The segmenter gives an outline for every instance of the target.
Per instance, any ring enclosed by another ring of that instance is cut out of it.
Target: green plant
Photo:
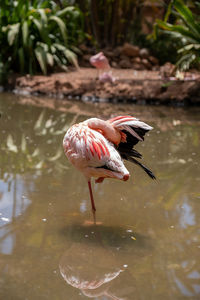
[[[177,63],[177,67],[181,70],[186,70],[190,68],[190,66],[195,65],[198,67],[200,66],[200,21],[199,16],[195,15],[183,2],[182,0],[173,0],[169,5],[164,21],[160,20],[156,20],[157,26],[168,34],[170,34],[173,38],[177,39],[181,42],[181,46],[177,51],[179,57]],[[176,24],[171,24],[167,22],[168,18],[171,13],[177,17],[177,21]]]
[[[1,6],[0,11],[0,41],[2,52],[1,51],[0,63],[5,65],[7,61],[7,69],[8,68],[17,72],[34,74],[40,70],[45,74],[47,74],[48,70],[56,66],[66,70],[66,64],[71,63],[78,67],[76,52],[78,52],[78,48],[76,47],[83,37],[81,26],[82,19],[80,10],[69,5],[62,9],[59,8],[55,1],[44,1],[40,0],[26,1],[23,0],[13,1],[6,0]]]

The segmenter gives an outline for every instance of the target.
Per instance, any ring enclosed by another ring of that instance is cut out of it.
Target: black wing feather
[[[149,169],[144,165],[135,159],[134,157],[138,158],[142,158],[142,155],[136,150],[132,148],[140,141],[137,138],[125,130],[122,130],[122,132],[126,134],[126,142],[122,143],[122,142],[118,145],[117,149],[119,152],[122,158],[138,165],[153,179],[157,179],[156,178],[152,171]],[[142,139],[143,141],[144,139],[144,135],[150,130],[146,130],[142,128],[139,128],[131,127]]]
[[[122,157],[125,159],[138,165],[148,174],[148,176],[152,178],[152,179],[156,179],[156,178],[152,171],[143,164],[132,157],[130,156],[125,156],[127,157]]]
[[[126,139],[126,143],[122,143],[122,141],[118,146],[118,151],[123,150],[121,151],[126,150],[130,150],[140,141],[137,138],[130,133],[125,130],[122,130],[122,132],[126,134],[127,138]],[[142,139],[143,141],[144,139],[144,135],[149,131],[144,129],[132,127],[130,126]]]

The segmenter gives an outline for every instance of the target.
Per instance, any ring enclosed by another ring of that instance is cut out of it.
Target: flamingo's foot
[[[95,182],[96,183],[102,183],[103,182],[105,178],[104,177],[100,177],[96,179]]]
[[[85,220],[83,224],[85,226],[89,226],[94,225],[94,221],[90,220]],[[100,225],[103,223],[101,222],[95,222],[95,225]]]

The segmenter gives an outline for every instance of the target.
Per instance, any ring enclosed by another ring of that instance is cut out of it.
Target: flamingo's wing
[[[110,152],[111,146],[107,140],[106,140],[102,134],[96,131],[91,129],[87,129],[84,136],[83,137],[84,146],[85,150],[85,155],[90,164],[95,166],[95,165],[99,166],[104,165],[106,161],[110,160]]]
[[[139,141],[143,141],[144,140],[144,136],[148,131],[153,129],[154,128],[145,123],[140,121],[140,120],[131,116],[119,116],[109,120],[109,121],[114,127],[122,132],[126,135],[126,147],[129,147],[127,148],[132,149],[134,145],[136,145]]]
[[[138,158],[142,158],[142,155],[136,150],[132,148],[140,141],[144,141],[144,136],[148,131],[153,129],[154,128],[145,123],[140,121],[140,120],[131,116],[119,116],[109,120],[110,123],[121,132],[122,136],[122,140],[119,144],[117,148],[117,149],[121,155],[122,158],[134,163],[138,165],[153,179],[155,179],[155,177],[151,170],[135,159],[135,157]]]
[[[87,159],[88,165],[91,169],[93,169],[92,173],[91,173],[93,177],[100,177],[96,182],[101,182],[103,177],[111,177],[126,180],[129,178],[129,173],[124,164],[120,155],[118,151],[113,144],[108,141],[100,132],[90,129],[89,129],[85,138],[85,150],[86,148],[85,154]]]

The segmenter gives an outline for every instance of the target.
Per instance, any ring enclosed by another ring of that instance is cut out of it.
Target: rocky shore
[[[10,81],[10,86],[15,93],[27,95],[42,95],[60,98],[61,99],[65,98],[81,100],[85,102],[98,102],[127,103],[150,104],[181,105],[200,105],[200,73],[184,73],[185,78],[178,79],[174,77],[166,77],[161,74],[161,71],[124,69],[113,69],[112,72],[116,79],[115,83],[109,82],[100,82],[97,78],[97,71],[92,68],[81,68],[78,70],[72,70],[66,73],[55,73],[49,76],[31,76],[29,75],[16,77],[14,80]]]

